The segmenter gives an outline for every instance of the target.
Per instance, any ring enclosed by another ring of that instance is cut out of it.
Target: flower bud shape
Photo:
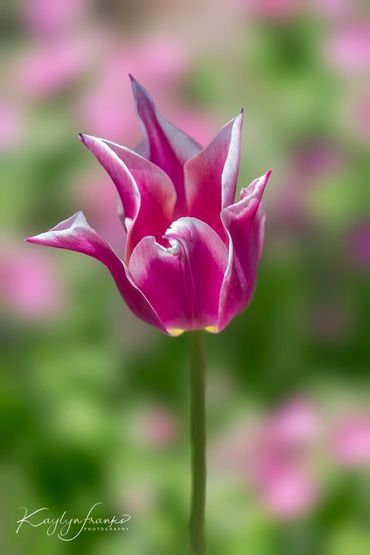
[[[124,227],[122,237],[125,242],[124,257],[120,259],[108,243],[88,224],[81,211],[45,233],[27,239],[28,242],[80,252],[99,260],[108,268],[122,297],[135,315],[169,335],[176,336],[184,331],[202,329],[215,333],[222,331],[234,317],[249,305],[255,288],[257,269],[262,249],[265,219],[261,203],[263,193],[270,175],[270,171],[241,190],[239,201],[235,201],[240,155],[243,112],[225,125],[209,145],[203,148],[194,140],[164,118],[157,110],[150,95],[135,79],[131,78],[138,113],[144,132],[144,140],[135,151],[108,140],[87,135],[80,135],[81,140],[109,175],[117,190],[119,201],[119,216]]]

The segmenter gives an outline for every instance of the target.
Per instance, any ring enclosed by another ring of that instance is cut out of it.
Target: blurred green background
[[[189,476],[188,413],[188,338],[169,339],[135,319],[126,309],[105,269],[86,257],[23,244],[24,237],[44,231],[82,208],[91,224],[121,252],[122,246],[113,185],[77,140],[78,131],[99,135],[132,147],[141,139],[127,74],[131,73],[150,90],[162,114],[204,144],[244,106],[246,117],[239,185],[244,186],[271,167],[274,171],[266,194],[266,242],[253,304],[220,335],[207,337],[209,460],[208,495],[209,555],[364,555],[370,551],[370,416],[369,412],[370,208],[370,17],[365,2],[350,0],[237,0],[227,1],[113,0],[30,0],[2,3],[0,11],[1,70],[0,109],[1,250],[0,254],[1,352],[0,413],[0,552],[9,555],[105,554],[170,555],[186,553]],[[48,517],[81,517],[100,500],[99,516],[130,513],[129,531],[85,532],[69,543],[47,534],[45,526],[16,529],[22,505],[30,511],[49,506]]]

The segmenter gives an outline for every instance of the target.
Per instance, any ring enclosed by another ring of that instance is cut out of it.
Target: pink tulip
[[[365,415],[356,415],[348,417],[341,422],[336,431],[334,442],[334,450],[337,457],[342,464],[349,467],[370,466],[370,414]]]
[[[274,517],[283,520],[297,518],[310,509],[318,497],[318,488],[314,474],[307,464],[309,457],[318,438],[318,417],[316,409],[310,401],[303,398],[295,398],[286,403],[266,421],[255,444],[251,461],[256,484],[264,504]]]
[[[287,401],[275,412],[251,423],[233,426],[231,433],[226,435],[213,449],[213,459],[235,477],[239,477],[255,490],[263,505],[274,519],[283,520],[297,518],[309,511],[318,499],[320,490],[315,470],[310,463],[317,449],[319,437],[317,409],[309,399],[298,397]]]
[[[100,175],[95,173],[82,176],[81,180],[73,191],[73,201],[83,204],[86,208],[86,213],[93,218],[96,223],[97,231],[103,235],[117,252],[121,253],[123,245],[123,230],[122,225],[118,218],[112,218],[112,214],[117,210],[117,197],[115,193],[114,188],[110,187],[110,180],[108,175]]]
[[[352,0],[313,0],[312,5],[312,11],[319,16],[331,19],[347,16],[353,11]]]
[[[215,333],[224,329],[233,317],[249,304],[255,287],[257,268],[262,249],[264,221],[261,199],[271,172],[252,182],[248,188],[242,189],[239,201],[234,202],[239,167],[242,120],[242,113],[230,121],[204,150],[199,144],[170,123],[157,111],[151,98],[143,87],[132,79],[138,113],[143,125],[145,137],[136,152],[112,142],[83,134],[80,139],[95,156],[113,180],[120,199],[120,216],[127,232],[124,259],[120,259],[105,240],[101,238],[87,222],[81,211],[45,233],[28,238],[28,242],[81,252],[97,259],[108,267],[124,300],[132,311],[141,319],[170,335],[178,335],[184,331],[204,328]]]
[[[107,51],[107,61],[103,60],[96,72],[95,80],[81,99],[77,107],[77,117],[83,126],[88,126],[92,133],[97,135],[106,134],[114,141],[121,139],[128,141],[135,137],[136,127],[136,121],[133,111],[131,113],[131,97],[129,84],[122,68],[131,67],[131,62],[135,63],[128,53],[126,47],[119,47],[115,42]]]
[[[53,315],[60,307],[62,300],[62,289],[52,268],[46,259],[38,254],[25,252],[12,246],[0,257],[0,289],[3,295],[1,302],[14,314],[25,319],[44,318]]]
[[[88,0],[28,0],[24,5],[24,19],[29,28],[35,33],[50,36],[54,36],[59,33],[65,32],[71,25],[82,13]]]
[[[150,407],[141,414],[138,422],[139,428],[137,431],[139,437],[146,446],[154,448],[162,448],[170,446],[175,441],[177,433],[177,424],[174,415],[167,409],[164,407],[158,406],[156,407]]]
[[[135,67],[138,73],[144,75],[151,88],[156,91],[161,100],[164,96],[163,91],[174,86],[185,73],[188,63],[188,57],[179,42],[174,40],[167,40],[154,36],[143,41],[128,43],[115,40],[106,42],[106,50],[97,69],[94,81],[88,91],[83,96],[77,107],[77,116],[83,125],[89,128],[92,134],[108,136],[114,141],[122,140],[126,142],[137,139],[137,123],[134,112],[131,108],[132,97],[129,83],[125,72],[125,68]],[[194,127],[191,121],[191,114],[184,114],[190,126]],[[178,118],[180,110],[176,108],[177,122],[182,120]],[[202,127],[202,119],[198,118],[198,127]]]
[[[246,12],[251,14],[256,17],[277,22],[287,21],[295,17],[300,11],[301,6],[299,0],[238,0],[241,6]]]
[[[308,445],[314,440],[317,435],[318,429],[318,424],[317,411],[311,402],[303,398],[297,398],[291,400],[283,405],[274,415],[267,427],[267,436],[270,444],[282,448],[293,449]]]
[[[73,37],[46,43],[27,53],[20,61],[15,70],[15,86],[19,88],[27,97],[33,97],[42,99],[58,93],[66,87],[70,86],[85,70],[87,66],[90,54],[89,50],[90,46],[87,42]]]
[[[274,461],[269,468],[265,468],[265,474],[260,487],[262,498],[266,507],[272,515],[280,520],[289,520],[300,516],[308,511],[316,501],[317,495],[317,486],[309,473],[295,465],[281,463]]]
[[[330,65],[336,70],[345,74],[353,74],[366,72],[370,72],[370,22],[365,20],[347,24],[335,30],[329,38],[326,47],[326,57]]]
[[[350,235],[350,250],[349,257],[354,265],[359,268],[366,271],[370,271],[370,224],[367,220],[358,224],[352,231]]]

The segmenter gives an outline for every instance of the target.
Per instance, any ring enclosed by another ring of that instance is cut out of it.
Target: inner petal
[[[159,315],[169,333],[174,329],[192,330],[215,325],[217,319],[220,290],[227,261],[227,248],[214,230],[205,223],[193,218],[184,217],[176,220],[166,232],[165,237],[170,243],[170,247],[166,249],[155,241],[154,237],[144,237],[134,250],[129,262],[129,270],[135,282],[147,297]]]

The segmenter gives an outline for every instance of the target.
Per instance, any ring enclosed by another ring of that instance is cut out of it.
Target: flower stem
[[[191,508],[189,525],[190,531],[190,551],[191,555],[204,555],[206,552],[205,529],[206,476],[206,434],[205,411],[205,370],[204,333],[203,331],[190,332],[190,349],[191,353],[190,370],[190,422],[191,444],[192,487],[191,494]]]

